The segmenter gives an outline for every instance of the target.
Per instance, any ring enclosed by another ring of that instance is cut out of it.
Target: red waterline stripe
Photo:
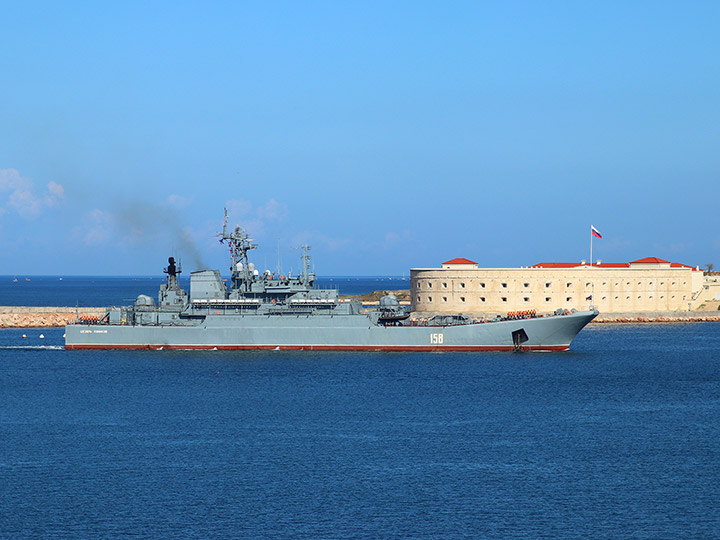
[[[416,351],[421,352],[444,351],[471,352],[514,351],[514,346],[368,346],[334,345],[135,345],[113,344],[108,345],[92,344],[68,344],[64,347],[68,350],[91,349],[123,349],[146,350],[290,350],[313,351],[402,351],[409,352]],[[541,346],[522,346],[523,351],[565,351],[569,350],[569,345]]]

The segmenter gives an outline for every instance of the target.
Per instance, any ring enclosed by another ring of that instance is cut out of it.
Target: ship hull
[[[66,327],[66,349],[237,350],[386,351],[509,351],[519,349],[512,334],[522,331],[528,340],[520,344],[521,350],[536,351],[566,351],[580,330],[598,314],[595,310],[565,315],[450,326],[380,326],[372,324],[368,317],[355,315],[305,316],[210,315],[200,322],[168,325],[136,325],[74,324]]]

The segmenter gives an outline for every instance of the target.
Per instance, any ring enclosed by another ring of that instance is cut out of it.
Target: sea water
[[[64,351],[61,329],[0,330],[0,539],[164,538],[435,539],[471,538],[506,539],[706,539],[720,536],[720,323],[591,326],[581,332],[568,353],[338,353],[296,352]]]
[[[167,281],[161,276],[149,277],[75,276],[34,276],[28,277],[0,276],[0,306],[70,306],[91,307],[120,306],[132,304],[140,293],[156,299],[160,285]],[[410,288],[409,279],[404,277],[376,276],[319,276],[315,284],[316,288],[331,289],[338,289],[341,294],[355,295],[368,293],[377,290],[397,290]],[[179,280],[180,286],[189,291],[189,278],[183,275]]]

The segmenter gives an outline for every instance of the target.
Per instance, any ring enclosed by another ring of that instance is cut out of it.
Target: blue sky
[[[279,251],[283,268],[298,271],[300,244],[311,243],[316,271],[324,275],[398,275],[463,256],[487,266],[498,267],[588,259],[591,222],[605,235],[594,243],[594,257],[612,263],[653,256],[693,265],[720,264],[720,99],[720,4],[712,2],[455,2],[131,2],[3,3],[0,44],[0,274],[157,274],[171,254],[182,258],[186,271],[204,267],[228,269],[227,253],[213,236],[221,229],[223,208],[261,244],[255,263],[275,269]]]

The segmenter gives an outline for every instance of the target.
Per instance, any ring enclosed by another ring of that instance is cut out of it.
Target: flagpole
[[[590,266],[592,266],[593,258],[593,237],[594,235],[592,233],[592,223],[591,225],[591,236],[590,255]]]

